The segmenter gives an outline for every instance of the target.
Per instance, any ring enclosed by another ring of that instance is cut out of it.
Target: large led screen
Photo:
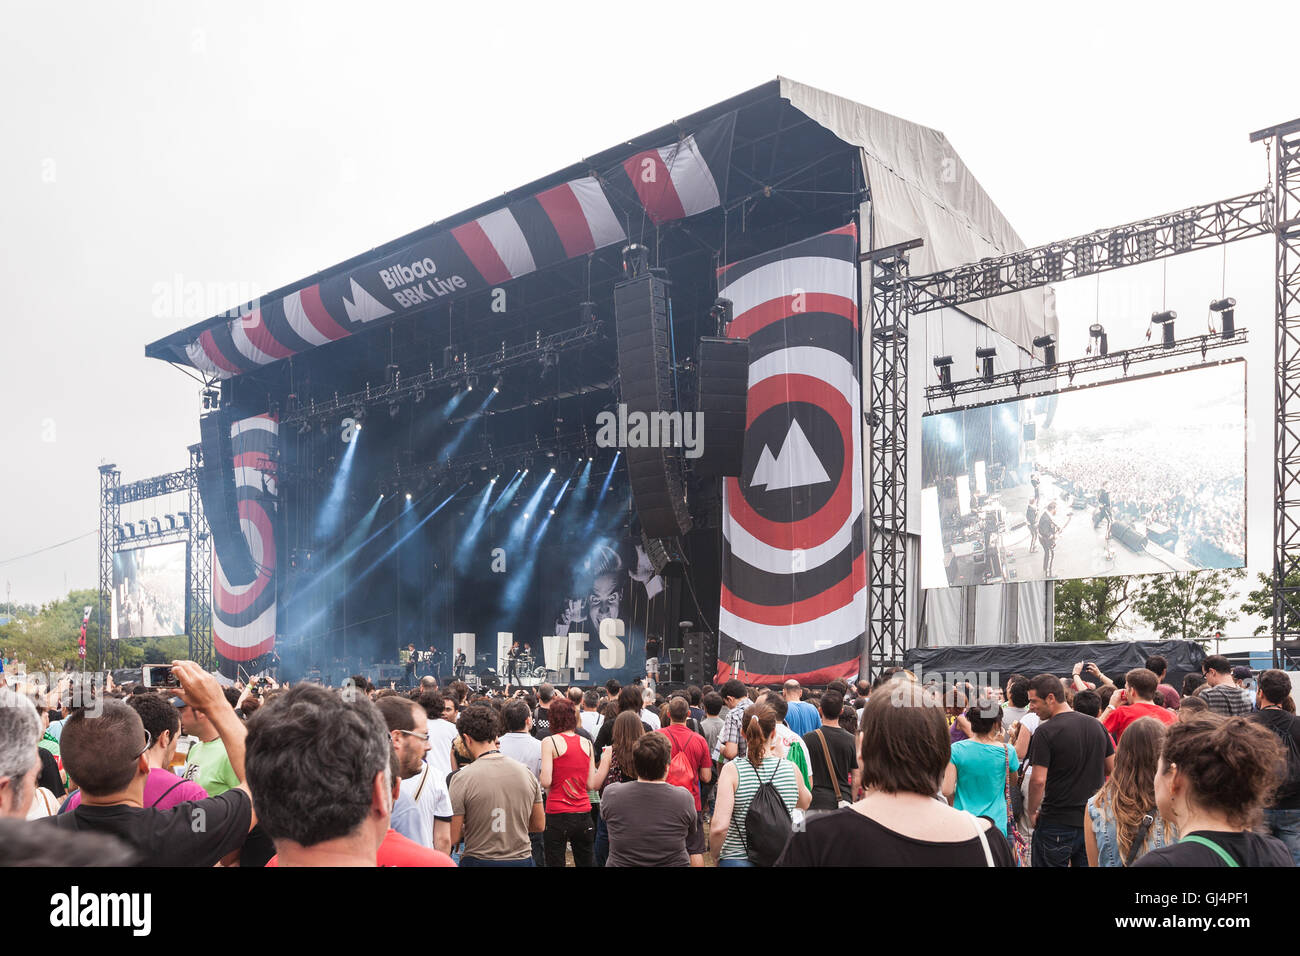
[[[185,633],[188,546],[185,542],[115,552],[113,556],[112,639],[126,639],[177,636]]]
[[[927,415],[922,426],[922,586],[926,588],[1243,567],[1246,547],[1245,464],[1245,363],[1238,361],[1192,370],[1167,373]]]

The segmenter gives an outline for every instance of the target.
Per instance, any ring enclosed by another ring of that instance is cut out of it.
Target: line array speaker
[[[198,489],[221,570],[230,584],[236,586],[252,584],[258,574],[248,544],[241,529],[237,503],[231,431],[232,415],[224,410],[202,416],[200,422],[202,463],[197,476]]]
[[[703,476],[740,476],[742,468],[750,358],[750,344],[748,339],[701,337],[699,347],[697,405],[703,427],[701,456],[695,462],[696,473]]]
[[[712,639],[708,632],[697,631],[684,634],[685,648],[685,682],[689,685],[701,686],[712,681],[716,673],[716,656]]]
[[[648,425],[639,435],[629,434],[624,450],[633,500],[645,534],[652,538],[675,537],[691,529],[681,475],[680,448],[672,444],[672,413],[677,415],[677,441],[681,441],[681,418],[674,408],[668,340],[668,282],[663,277],[648,273],[615,285],[614,302],[622,401],[626,404],[630,424],[636,412],[645,414]]]

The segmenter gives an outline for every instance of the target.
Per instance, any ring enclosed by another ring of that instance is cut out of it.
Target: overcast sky
[[[186,466],[186,446],[198,440],[199,387],[178,371],[142,355],[145,343],[213,314],[207,304],[167,301],[176,282],[246,291],[219,309],[272,289],[776,76],[786,76],[941,130],[1023,238],[1031,245],[1262,187],[1266,174],[1263,148],[1246,142],[1249,131],[1300,115],[1294,63],[1279,53],[1300,22],[1295,4],[946,4],[603,4],[232,2],[4,4],[0,56],[0,282],[6,309],[1,319],[0,582],[17,601],[45,601],[96,581],[96,536],[28,558],[13,559],[97,529],[97,464],[114,461],[127,481]],[[1119,273],[1059,288],[1063,357],[1080,352],[1099,297],[1113,348],[1138,340],[1165,283],[1168,302],[1202,328],[1205,301],[1222,286],[1223,255],[1213,252]],[[1249,411],[1259,433],[1250,455],[1250,564],[1267,567],[1270,544],[1272,244],[1258,239],[1229,250],[1227,292],[1240,300],[1238,324],[1251,327]]]

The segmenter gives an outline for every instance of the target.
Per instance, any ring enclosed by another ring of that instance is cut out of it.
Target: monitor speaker
[[[624,451],[634,505],[647,537],[666,538],[684,534],[691,528],[681,474],[681,449],[671,443],[665,448],[663,423],[672,421],[663,414],[676,412],[672,386],[669,347],[668,284],[665,278],[648,272],[614,286],[614,308],[617,337],[621,402],[625,403],[630,423],[635,413],[645,415],[649,424],[638,442],[628,441]],[[682,440],[679,426],[677,440]]]
[[[699,345],[697,403],[702,429],[702,453],[694,464],[696,473],[703,476],[740,476],[742,468],[750,359],[750,345],[748,339],[735,339],[703,337]]]
[[[706,631],[687,632],[684,636],[684,646],[685,656],[684,679],[686,684],[699,686],[712,682],[716,673],[716,659],[713,640]]]
[[[1138,532],[1129,524],[1119,521],[1115,521],[1112,526],[1111,533],[1113,537],[1118,539],[1128,548],[1136,552],[1144,550],[1147,536]]]
[[[244,586],[252,583],[257,578],[257,570],[247,541],[241,529],[237,503],[231,430],[233,417],[226,409],[202,416],[200,422],[202,464],[197,475],[198,489],[222,574],[232,586]]]

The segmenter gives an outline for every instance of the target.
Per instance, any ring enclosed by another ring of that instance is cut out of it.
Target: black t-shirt
[[[854,735],[839,727],[824,726],[820,729],[834,765],[834,775],[839,783],[841,799],[852,801],[851,786],[851,771],[858,766]],[[811,766],[813,782],[810,810],[835,810],[838,805],[832,781],[831,771],[827,768],[825,756],[818,731],[814,730],[802,736]]]
[[[94,831],[117,837],[137,851],[136,866],[177,867],[211,867],[232,851],[242,846],[249,832],[252,808],[248,795],[241,789],[231,789],[217,796],[181,803],[167,810],[148,809],[121,805],[107,806],[78,805],[74,810],[41,820],[68,831]]]
[[[594,742],[596,760],[599,762],[602,748],[606,746],[612,746],[612,739],[614,719],[606,719],[602,723]],[[653,728],[646,722],[642,720],[642,726],[645,733],[652,732]]]
[[[63,783],[56,758],[47,750],[43,748],[37,748],[41,766],[37,782],[37,786],[48,788],[55,798],[62,798],[67,792]]]
[[[960,866],[983,867],[988,865],[978,837],[956,843],[943,843],[914,839],[891,830],[851,808],[808,815],[803,831],[795,832],[776,866],[781,867],[912,867],[947,867]],[[1006,839],[995,825],[984,831],[995,866],[1014,867],[1014,859]]]
[[[1053,545],[1057,529],[1052,515],[1048,512],[1043,512],[1039,519],[1039,538],[1049,547]]]
[[[1293,867],[1295,862],[1285,844],[1275,837],[1249,832],[1198,831],[1196,835],[1210,840],[1224,849],[1243,867]],[[1227,867],[1221,857],[1209,847],[1186,841],[1185,837],[1179,843],[1150,851],[1134,862],[1134,867]]]
[[[534,710],[533,720],[532,735],[539,740],[550,736],[550,732],[549,709],[539,706]]]
[[[1270,708],[1252,713],[1248,718],[1269,728],[1278,736],[1287,752],[1285,781],[1279,788],[1271,809],[1300,809],[1300,718],[1281,709]]]
[[[1082,828],[1086,803],[1105,783],[1105,760],[1115,752],[1110,736],[1098,720],[1072,711],[1065,711],[1039,724],[1032,737],[1031,763],[1034,768],[1046,767],[1047,771],[1046,787],[1037,823]]]

